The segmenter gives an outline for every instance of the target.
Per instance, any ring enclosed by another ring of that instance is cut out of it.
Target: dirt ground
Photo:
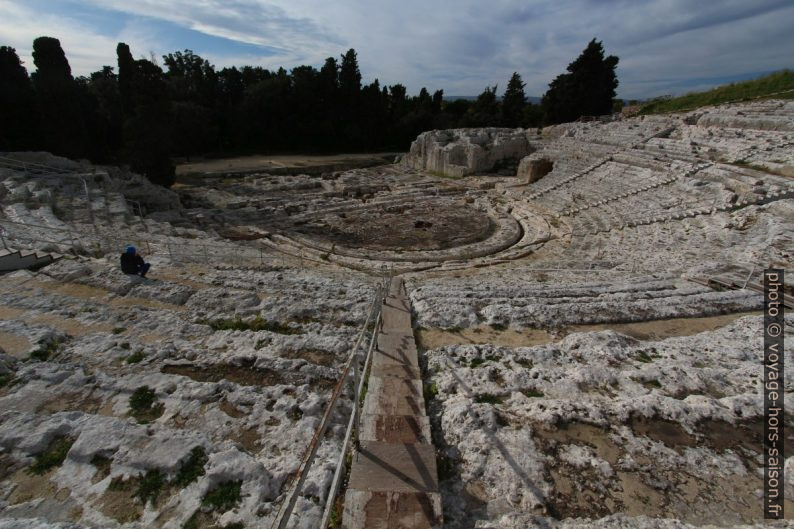
[[[429,350],[448,345],[477,344],[490,344],[509,347],[526,347],[555,342],[574,332],[587,332],[610,330],[642,340],[657,340],[677,336],[687,336],[718,329],[744,316],[763,314],[760,312],[745,312],[711,317],[695,318],[681,318],[631,323],[613,324],[581,325],[568,326],[557,333],[551,333],[541,329],[495,329],[485,325],[450,331],[441,329],[421,329],[417,331],[417,337],[422,348]]]
[[[370,164],[390,162],[396,154],[393,153],[370,153],[366,154],[309,155],[257,155],[218,159],[198,160],[177,165],[176,176],[200,173],[225,173],[261,171],[266,171],[270,169],[306,168],[333,165],[365,166]]]

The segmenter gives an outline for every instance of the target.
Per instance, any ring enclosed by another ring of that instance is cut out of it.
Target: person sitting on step
[[[145,277],[150,268],[150,263],[146,263],[143,259],[137,252],[135,246],[127,246],[125,253],[121,254],[121,269],[125,274],[136,275],[140,275],[141,277]]]

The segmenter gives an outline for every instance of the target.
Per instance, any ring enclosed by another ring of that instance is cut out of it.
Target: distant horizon
[[[351,47],[357,50],[364,83],[380,80],[381,85],[405,84],[409,94],[417,94],[422,87],[471,97],[496,84],[501,95],[511,74],[518,71],[526,84],[525,92],[538,98],[593,37],[603,42],[606,53],[619,56],[617,98],[627,100],[686,94],[792,67],[790,55],[794,40],[789,21],[794,20],[794,4],[787,0],[758,0],[750,4],[737,0],[696,4],[682,0],[650,0],[640,5],[622,0],[591,0],[529,1],[509,0],[496,6],[465,0],[453,4],[435,3],[430,5],[412,0],[397,6],[382,0],[363,5],[351,0],[342,0],[332,5],[302,0],[207,0],[198,4],[184,0],[142,0],[132,3],[116,0],[0,0],[4,16],[0,23],[0,44],[15,47],[30,73],[35,70],[31,55],[33,40],[41,35],[59,38],[75,75],[87,75],[107,65],[115,66],[115,46],[120,41],[130,45],[134,57],[160,56],[189,48],[218,67],[252,65],[273,69],[308,65],[319,68],[327,56],[338,57]]]

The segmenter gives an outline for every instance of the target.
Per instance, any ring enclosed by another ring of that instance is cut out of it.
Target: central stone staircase
[[[358,449],[354,455],[350,479],[345,498],[343,526],[348,529],[425,529],[442,527],[442,508],[437,475],[435,452],[431,439],[429,419],[426,415],[417,350],[412,330],[410,307],[401,278],[393,278],[382,312],[382,326],[378,335],[378,346],[373,356],[367,392],[363,406]]]

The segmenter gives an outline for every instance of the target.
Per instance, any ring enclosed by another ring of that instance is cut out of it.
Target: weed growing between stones
[[[540,398],[544,396],[544,394],[540,391],[533,388],[530,389],[522,390],[521,389],[521,393],[525,395],[526,397],[531,398]]]
[[[494,405],[503,404],[503,399],[499,396],[488,393],[484,393],[476,396],[474,401],[477,403],[482,403]]]
[[[163,475],[158,469],[148,471],[144,474],[139,475],[137,488],[134,494],[145,506],[149,500],[154,505],[165,483],[165,480]]]
[[[45,473],[52,468],[61,465],[65,459],[75,440],[63,436],[54,438],[44,452],[37,455],[34,463],[30,466],[29,471],[34,474],[41,475]]]
[[[184,488],[205,474],[204,467],[208,460],[206,453],[203,447],[199,446],[193,448],[188,459],[182,465],[174,481],[175,484]]]
[[[423,389],[424,399],[428,407],[430,402],[437,397],[438,393],[438,387],[434,382],[429,384],[424,384]]]
[[[35,360],[42,361],[46,361],[55,354],[57,353],[60,347],[60,341],[55,340],[45,343],[41,343],[39,348],[30,353],[30,359]]]
[[[278,322],[271,322],[266,320],[260,316],[256,316],[254,319],[246,321],[238,316],[234,318],[230,319],[205,320],[201,322],[208,325],[215,331],[223,330],[254,331],[267,331],[279,334],[291,335],[300,334],[300,330]]]
[[[141,361],[145,358],[145,355],[142,350],[137,350],[129,356],[127,357],[126,362],[129,364],[139,363]]]
[[[141,386],[134,391],[130,397],[129,402],[129,407],[131,415],[137,419],[139,423],[144,424],[155,420],[161,416],[164,410],[164,405],[161,403],[156,403],[157,399],[155,392],[147,386]]]
[[[206,494],[202,500],[202,506],[209,507],[214,510],[227,511],[237,505],[241,500],[241,481],[227,481],[220,484]]]
[[[528,359],[522,359],[514,358],[513,361],[517,364],[524,368],[528,369],[532,368],[534,364],[533,364],[532,360]]]

